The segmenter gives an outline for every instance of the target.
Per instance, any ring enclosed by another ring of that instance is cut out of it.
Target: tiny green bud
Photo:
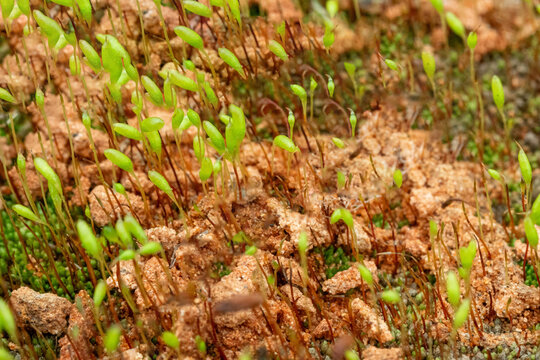
[[[477,36],[476,32],[470,32],[467,39],[467,43],[470,50],[473,51],[475,48],[477,44]]]
[[[221,59],[228,65],[233,69],[236,71],[245,79],[246,77],[243,67],[238,59],[233,52],[225,48],[218,48],[218,53]]]
[[[165,177],[158,172],[152,170],[148,172],[148,177],[153,184],[166,194],[173,199],[174,199],[174,197],[172,189]]]
[[[293,132],[296,119],[295,118],[294,114],[290,109],[287,120],[289,125],[289,133],[290,133],[289,137],[292,139]]]
[[[449,303],[455,308],[459,305],[460,299],[460,289],[459,280],[455,273],[451,270],[447,275],[447,279],[446,283],[448,298]]]
[[[32,210],[25,206],[19,204],[15,204],[12,208],[18,215],[32,221],[39,223],[43,223],[41,220]]]
[[[344,356],[345,360],[360,360],[360,358],[356,352],[350,349],[348,349],[347,351],[346,349]]]
[[[430,220],[429,223],[429,229],[430,237],[433,238],[433,239],[437,237],[438,231],[438,227],[437,223],[433,220]]]
[[[423,50],[422,55],[422,61],[424,70],[430,81],[433,81],[436,68],[435,58],[434,57],[432,53]]]
[[[116,192],[125,196],[126,195],[126,191],[124,186],[120,183],[114,183],[113,187]]]
[[[490,176],[495,180],[500,182],[502,181],[502,177],[499,172],[493,169],[488,169],[487,171]]]
[[[224,152],[226,148],[225,141],[222,134],[220,132],[215,126],[215,125],[208,121],[204,121],[203,123],[203,127],[206,133],[210,140],[210,144],[214,147],[219,154],[225,153]]]
[[[457,310],[454,315],[454,320],[453,325],[454,329],[458,329],[464,325],[464,324],[467,320],[469,314],[470,306],[470,300],[465,298]]]
[[[21,177],[25,177],[26,171],[26,161],[24,157],[21,153],[18,153],[16,162],[19,173],[23,176]]]
[[[491,81],[492,89],[492,94],[494,102],[498,109],[498,110],[502,112],[504,107],[505,100],[505,96],[503,86],[501,81],[499,77],[495,75],[492,78],[492,83]]]
[[[76,225],[79,238],[83,247],[90,255],[96,259],[100,259],[102,255],[101,253],[102,249],[100,244],[95,235],[90,225],[83,220],[79,220]]]
[[[179,349],[179,347],[180,343],[178,338],[174,333],[167,331],[166,331],[162,333],[161,337],[164,343],[168,346],[174,349]]]
[[[356,128],[357,124],[357,117],[354,111],[351,110],[349,120],[351,127],[351,136],[354,137],[355,137]]]
[[[462,267],[467,270],[470,270],[472,267],[473,261],[476,255],[477,248],[476,241],[472,240],[468,243],[470,244],[467,247],[463,247],[459,249],[459,254],[461,262]]]
[[[201,119],[199,114],[193,110],[191,109],[189,109],[187,113],[188,118],[192,124],[198,128],[200,128],[201,124]]]
[[[148,117],[141,122],[141,130],[146,133],[151,132],[158,131],[162,129],[165,123],[164,120],[158,117]]]
[[[143,86],[149,95],[151,101],[157,106],[161,106],[163,103],[163,95],[159,88],[153,80],[147,76],[143,75],[141,78],[141,82]]]
[[[90,0],[75,0],[77,5],[84,20],[89,24],[91,23],[92,17],[92,6]]]
[[[397,63],[394,61],[390,59],[385,59],[385,63],[390,69],[394,71],[399,72],[399,68]]]
[[[446,20],[451,30],[457,35],[463,39],[465,39],[465,29],[462,23],[456,15],[450,12],[446,12]]]
[[[129,261],[135,259],[135,258],[137,254],[134,249],[126,249],[119,253],[118,260],[121,261]]]
[[[231,12],[231,13],[240,26],[242,25],[241,13],[240,9],[240,5],[239,0],[227,0],[228,5]]]
[[[401,187],[403,181],[402,172],[398,169],[396,169],[393,174],[393,179],[395,184],[398,188],[402,188]]]
[[[530,218],[536,225],[540,225],[540,196],[539,194],[533,203],[533,204],[531,208]]]
[[[310,93],[313,94],[316,89],[318,85],[317,81],[312,77],[310,77]]]
[[[193,140],[193,147],[194,153],[199,163],[200,163],[205,155],[205,145],[204,140],[201,136],[197,135],[196,135]]]
[[[274,146],[276,146],[292,154],[300,150],[299,149],[290,138],[284,135],[279,135],[275,137],[273,142]]]
[[[341,149],[345,147],[345,143],[340,138],[334,137],[331,139],[335,146]]]
[[[257,247],[255,245],[251,245],[246,247],[245,255],[252,256],[257,252]]]
[[[36,89],[35,97],[36,105],[42,110],[43,110],[44,104],[44,94],[40,88]]]
[[[530,217],[526,217],[524,220],[524,227],[526,236],[528,241],[531,248],[536,249],[538,245],[539,240],[539,236],[536,228],[534,223]]]
[[[149,242],[145,244],[139,249],[139,253],[143,256],[148,256],[155,255],[161,252],[163,248],[162,249],[162,245],[158,242]]]
[[[172,117],[172,127],[174,130],[178,130],[183,120],[185,115],[183,110],[179,108],[178,108],[174,110]]]
[[[115,225],[115,229],[122,243],[125,247],[128,247],[132,245],[132,238],[130,233],[125,223],[122,219],[118,219]]]
[[[441,14],[444,12],[443,0],[430,0],[431,3],[437,12]]]
[[[199,34],[193,30],[184,26],[177,26],[174,30],[177,36],[178,36],[184,41],[193,47],[199,50],[202,50],[204,46],[203,40]]]
[[[269,50],[275,55],[279,58],[284,61],[287,61],[289,56],[283,47],[280,43],[274,40],[270,40],[269,43]]]
[[[115,165],[121,169],[129,173],[133,173],[133,164],[130,158],[126,156],[126,155],[115,149],[108,149],[104,151],[104,153],[105,157]]]
[[[304,256],[305,255],[309,245],[309,242],[307,237],[307,233],[304,231],[302,231],[299,236],[298,241],[298,248],[301,255],[302,256]]]
[[[337,1],[335,0],[328,0],[326,3],[326,9],[331,17],[334,17],[337,13],[339,9],[339,5]]]
[[[207,349],[205,341],[198,335],[195,337],[195,341],[198,351],[203,354],[206,354]]]
[[[523,179],[527,185],[530,185],[532,181],[532,168],[527,156],[523,149],[520,149],[519,153],[518,154],[518,160],[521,172]]]
[[[5,330],[9,335],[12,339],[16,339],[16,332],[17,334],[16,328],[17,330],[15,319],[8,304],[2,299],[0,297],[0,330]]]
[[[303,104],[307,102],[307,94],[305,90],[302,86],[294,84],[292,86],[291,84],[291,89],[295,95],[299,97],[302,103]]]
[[[17,101],[9,91],[3,88],[0,88],[0,99],[15,104]]]
[[[163,95],[165,103],[168,107],[175,107],[177,103],[177,95],[171,80],[169,76],[165,79],[164,84],[164,86]]]
[[[106,294],[107,286],[106,282],[102,279],[100,279],[96,285],[94,292],[93,300],[94,302],[94,307],[99,308],[105,298]]]
[[[346,182],[346,178],[344,174],[340,171],[338,171],[337,174],[337,184],[339,189],[344,188]]]
[[[208,180],[212,175],[213,171],[213,165],[211,159],[207,157],[204,157],[201,162],[201,166],[199,172],[199,177],[202,182],[204,182]]]
[[[72,75],[76,76],[80,75],[81,70],[81,66],[80,61],[78,55],[77,57],[75,53],[71,55],[69,59],[69,65],[70,71]]]
[[[381,295],[381,299],[385,302],[391,304],[395,304],[400,302],[401,301],[401,297],[399,293],[397,291],[391,290],[385,290]]]
[[[107,331],[104,338],[104,346],[106,350],[108,353],[112,353],[116,351],[119,345],[122,332],[121,326],[117,325],[112,325]]]
[[[370,271],[365,265],[361,264],[359,264],[358,267],[358,269],[363,280],[365,282],[369,285],[372,286],[373,284],[373,279],[372,275]]]
[[[124,223],[126,227],[127,230],[142,244],[148,243],[148,239],[146,234],[144,230],[137,220],[130,214],[128,214],[124,219]]]
[[[329,93],[329,94],[332,99],[334,94],[335,88],[335,84],[333,80],[333,78],[328,75],[327,74],[328,80],[327,86]]]
[[[354,223],[352,215],[347,209],[343,208],[339,208],[334,211],[331,216],[330,221],[331,224],[334,224],[341,220],[351,229],[355,228],[354,227]]]
[[[332,22],[330,21],[325,21],[325,31],[323,37],[323,44],[328,51],[333,44],[335,40],[335,36],[333,27],[334,27]]]
[[[184,8],[189,11],[197,15],[209,18],[212,16],[212,10],[205,5],[197,1],[189,0],[184,0],[183,3]]]
[[[142,140],[142,136],[140,132],[134,127],[124,123],[115,123],[112,127],[115,132],[125,137],[130,139],[139,141]]]
[[[58,193],[62,192],[61,182],[60,179],[56,173],[44,159],[37,157],[34,160],[34,165],[37,171],[47,180],[49,185],[55,188]]]

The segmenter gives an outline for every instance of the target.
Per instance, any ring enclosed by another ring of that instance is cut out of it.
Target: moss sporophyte
[[[538,308],[534,302],[538,287],[540,202],[535,183],[539,153],[535,138],[539,107],[537,73],[539,51],[537,9],[531,1],[483,9],[436,0],[419,6],[414,1],[383,5],[358,1],[168,0],[162,1],[0,0],[0,360],[75,358],[203,358],[214,359],[297,358],[492,358],[537,358]],[[492,333],[516,343],[470,345]]]

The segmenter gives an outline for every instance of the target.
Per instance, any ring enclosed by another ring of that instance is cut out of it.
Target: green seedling
[[[226,127],[225,135],[226,145],[227,150],[229,157],[233,161],[237,157],[241,144],[245,136],[246,131],[246,127],[245,118],[243,110],[239,107],[235,105],[231,105],[229,109],[232,115]]]
[[[125,226],[129,233],[135,237],[140,243],[144,245],[148,242],[148,239],[146,233],[142,227],[136,219],[130,214],[128,214],[124,219]]]
[[[470,32],[467,38],[467,44],[472,53],[475,49],[477,44],[477,36],[476,32]]]
[[[199,172],[199,176],[200,180],[204,183],[205,182],[211,177],[214,171],[213,165],[211,159],[207,157],[203,157],[201,161],[201,166]]]
[[[200,128],[201,126],[201,119],[198,113],[191,109],[190,108],[187,112],[187,116],[189,120],[195,127]]]
[[[345,187],[346,181],[347,180],[345,175],[343,172],[339,171],[337,173],[337,185],[338,189],[342,189]]]
[[[157,106],[161,106],[163,103],[163,95],[159,88],[152,79],[144,75],[141,78],[141,82],[143,86],[147,92],[153,104]]]
[[[164,101],[167,106],[171,108],[175,107],[177,103],[177,97],[175,89],[170,78],[171,77],[167,77],[164,82],[163,91],[163,95]]]
[[[148,176],[149,180],[157,187],[171,198],[172,201],[176,203],[176,198],[175,198],[171,187],[165,177],[158,172],[153,170],[149,171]]]
[[[381,293],[381,299],[385,302],[389,304],[396,304],[400,302],[401,301],[401,297],[399,293],[397,291],[391,290],[387,290]]]
[[[13,358],[9,352],[3,348],[0,348],[0,360],[13,360]]]
[[[29,208],[25,206],[18,204],[14,205],[13,205],[12,209],[20,216],[32,221],[43,224],[43,223],[39,217]]]
[[[205,155],[205,143],[204,138],[198,135],[196,135],[193,140],[193,148],[195,156],[200,164],[201,160],[202,162],[202,159]]]
[[[328,0],[326,3],[326,9],[330,17],[334,17],[337,13],[339,10],[339,5],[337,1],[335,0]]]
[[[331,20],[326,20],[325,23],[325,31],[323,37],[323,44],[327,51],[328,53],[335,40],[334,27],[334,25]]]
[[[465,323],[466,322],[469,315],[470,305],[470,300],[465,298],[456,311],[454,315],[454,319],[453,326],[454,330],[456,330],[462,327]]]
[[[503,87],[502,83],[500,79],[496,74],[492,78],[491,84],[493,100],[499,112],[499,113],[503,114],[505,101],[505,96]]]
[[[96,285],[94,292],[93,299],[94,304],[95,308],[99,308],[104,300],[106,296],[107,292],[107,285],[105,281],[101,279],[100,279]]]
[[[104,338],[104,346],[106,351],[110,354],[114,353],[117,349],[119,345],[120,341],[120,338],[122,334],[122,330],[120,326],[115,324],[110,327],[107,331]]]
[[[11,93],[7,90],[3,88],[0,88],[0,99],[14,104],[17,102],[16,100]]]
[[[170,78],[171,83],[176,86],[187,91],[198,92],[199,88],[196,81],[186,76],[175,70],[170,69],[172,70],[160,71],[158,75],[164,79]]]
[[[502,183],[503,182],[503,178],[500,173],[496,170],[492,169],[488,169],[487,171],[490,176],[491,177],[495,180]]]
[[[227,3],[230,11],[233,17],[241,28],[242,24],[242,21],[239,0],[227,0]]]
[[[432,5],[439,14],[443,14],[444,13],[444,9],[443,0],[430,0],[430,1]]]
[[[86,22],[88,24],[90,24],[92,20],[92,6],[90,0],[75,0],[75,2],[82,17]]]
[[[142,246],[139,250],[139,254],[143,256],[151,256],[156,255],[162,252],[163,250],[162,245],[158,242],[148,242]]]
[[[476,255],[477,249],[477,245],[475,240],[470,240],[468,247],[461,247],[459,250],[459,255],[461,263],[461,268],[458,270],[463,279],[468,279],[471,271],[474,259]]]
[[[353,350],[349,349],[345,351],[344,358],[347,360],[360,360],[360,359],[359,355]]]
[[[225,140],[220,132],[215,125],[208,121],[203,121],[203,127],[207,135],[210,140],[210,144],[220,155],[224,153],[226,149]]]
[[[142,140],[142,134],[134,127],[124,123],[115,123],[112,127],[115,132],[120,135],[133,140],[140,141]]]
[[[540,196],[539,194],[533,203],[533,204],[531,208],[530,217],[533,222],[537,225],[540,225]]]
[[[126,155],[115,149],[108,149],[104,151],[104,154],[108,160],[121,169],[129,173],[133,173],[134,171],[133,164],[130,158],[126,156]]]
[[[276,146],[292,154],[298,151],[299,151],[299,149],[290,138],[284,135],[279,135],[275,137],[273,142],[274,146]]]
[[[178,350],[180,345],[180,342],[178,338],[174,333],[167,331],[166,331],[162,333],[161,338],[165,344],[173,349]]]
[[[79,57],[74,54],[72,54],[69,59],[69,66],[71,74],[75,76],[79,76],[81,72],[81,64],[79,58]]]
[[[354,224],[352,215],[347,209],[343,208],[339,208],[334,211],[331,216],[330,221],[331,224],[334,224],[341,220],[342,221],[344,222],[349,229],[354,232]]]
[[[195,337],[195,341],[198,351],[202,354],[206,354],[207,350],[206,342],[198,335]]]
[[[335,146],[341,149],[342,149],[346,146],[343,140],[339,138],[335,137],[333,137],[332,140]]]
[[[44,159],[37,157],[34,160],[34,165],[36,169],[48,182],[49,188],[50,191],[54,191],[57,195],[62,194],[62,187],[61,182],[59,177],[56,173]]]
[[[532,168],[527,156],[523,149],[520,149],[519,153],[518,154],[518,160],[522,177],[527,186],[530,186],[532,182]]]
[[[465,29],[462,23],[456,15],[451,12],[447,12],[446,15],[446,21],[451,30],[457,35],[464,41],[466,40],[465,37]]]
[[[358,120],[356,115],[354,111],[351,110],[350,112],[349,121],[351,128],[351,137],[355,137],[357,122]]]
[[[422,55],[422,61],[424,70],[430,82],[432,88],[435,94],[436,88],[434,78],[436,67],[435,59],[432,53],[423,50]]]
[[[15,319],[8,305],[4,300],[0,298],[0,331],[4,330],[10,337],[12,339],[16,341],[17,337],[17,331]]]
[[[118,219],[115,225],[115,229],[119,237],[121,242],[125,248],[131,247],[133,242],[132,237],[125,223],[122,219]]]
[[[101,259],[102,255],[102,250],[101,246],[92,229],[84,220],[79,220],[76,225],[77,230],[79,238],[83,247],[89,255],[96,259]]]
[[[393,180],[395,185],[399,188],[401,188],[403,180],[403,176],[401,171],[398,169],[396,169],[393,173]]]
[[[164,120],[158,117],[148,117],[141,122],[141,130],[146,133],[149,133],[158,131],[162,129],[165,123]]]
[[[234,54],[233,52],[225,48],[218,48],[218,53],[221,59],[234,70],[240,74],[242,78],[246,79],[246,75],[244,71],[243,67],[238,59]]]
[[[539,239],[539,238],[538,232],[533,221],[530,217],[526,217],[524,220],[524,228],[526,236],[527,239],[531,248],[536,249],[538,245]]]
[[[384,59],[385,63],[388,67],[389,68],[394,71],[398,73],[400,72],[398,64],[394,61],[390,59]]]
[[[446,284],[448,299],[449,303],[455,308],[459,307],[460,299],[460,289],[459,280],[455,273],[451,270],[447,275],[447,279]]]
[[[197,1],[189,0],[183,0],[182,4],[185,10],[189,11],[197,15],[204,17],[211,18],[212,14],[212,10],[205,5]]]
[[[373,286],[373,277],[370,271],[365,265],[361,264],[359,264],[358,267],[359,272],[364,282],[366,282],[369,286]]]
[[[333,78],[329,75],[327,75],[328,81],[327,86],[330,98],[333,98],[334,93],[335,89],[335,84]]]
[[[292,141],[293,138],[293,135],[294,127],[296,120],[294,114],[290,109],[289,112],[287,119],[288,124],[289,128],[289,137]]]
[[[121,251],[118,257],[118,260],[121,261],[129,261],[135,259],[135,258],[137,255],[136,251],[132,249],[127,249],[122,251]]]
[[[53,50],[58,51],[65,47],[68,43],[64,31],[56,21],[48,17],[38,10],[33,11],[34,18],[39,26],[43,34],[47,37],[49,46]]]

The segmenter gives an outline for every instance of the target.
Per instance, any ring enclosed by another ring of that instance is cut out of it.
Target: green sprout
[[[283,47],[280,43],[274,40],[270,40],[268,45],[269,49],[273,54],[279,58],[284,61],[287,61],[289,57],[287,53]]]
[[[335,146],[341,149],[343,149],[345,146],[345,144],[343,140],[339,138],[335,137],[333,137],[332,140]]]
[[[327,75],[328,81],[327,86],[330,98],[333,98],[334,93],[335,89],[335,84],[333,78],[329,75]]]
[[[202,3],[198,2],[199,1],[187,0],[183,0],[182,4],[185,10],[189,11],[197,15],[209,18],[212,16],[212,10]]]
[[[448,300],[453,307],[456,308],[459,306],[460,300],[460,291],[459,280],[455,273],[451,271],[447,274],[447,279],[446,286],[447,290]]]
[[[398,169],[396,169],[393,173],[393,180],[395,185],[400,189],[403,181],[403,177],[401,171]]]
[[[464,299],[456,311],[454,315],[454,320],[453,325],[454,331],[462,327],[465,323],[466,322],[469,315],[470,305],[470,300],[468,299]]]
[[[14,104],[17,102],[16,100],[11,93],[7,90],[3,88],[0,88],[0,99]]]
[[[446,15],[446,21],[451,30],[457,35],[464,41],[465,41],[465,29],[462,23],[456,15],[451,12],[447,12]]]
[[[389,304],[395,304],[400,303],[401,299],[400,293],[394,290],[387,290],[381,293],[381,299],[385,302]]]
[[[422,55],[422,61],[424,70],[430,82],[432,89],[435,94],[436,91],[436,86],[434,80],[434,78],[436,67],[435,59],[432,53],[423,50]]]
[[[531,248],[536,249],[538,245],[539,237],[538,232],[532,219],[529,216],[524,219],[524,228],[526,236],[527,239]]]
[[[106,349],[107,353],[111,354],[115,352],[116,351],[118,347],[120,342],[120,338],[122,334],[122,330],[120,326],[115,324],[110,327],[109,328],[106,333],[103,341],[105,349]]]
[[[246,79],[246,75],[244,70],[243,67],[238,59],[233,52],[225,48],[219,48],[218,51],[219,57],[229,66],[240,74],[242,78]]]

